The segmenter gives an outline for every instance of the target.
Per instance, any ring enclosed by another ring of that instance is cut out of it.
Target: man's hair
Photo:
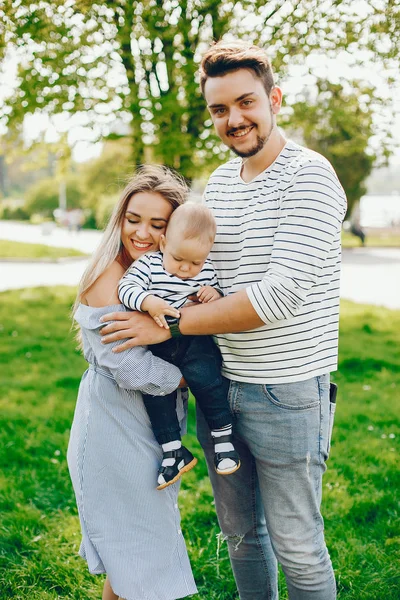
[[[206,206],[192,202],[187,202],[176,209],[172,214],[168,223],[166,234],[166,238],[176,239],[177,235],[184,239],[198,239],[200,242],[213,244],[216,233],[216,222],[212,213]]]
[[[203,95],[206,82],[208,78],[223,76],[228,73],[242,69],[249,69],[253,71],[258,78],[262,81],[268,96],[275,84],[271,65],[266,52],[261,48],[250,43],[242,41],[226,42],[221,40],[213,44],[205,54],[202,59],[199,71],[200,77],[200,84]]]

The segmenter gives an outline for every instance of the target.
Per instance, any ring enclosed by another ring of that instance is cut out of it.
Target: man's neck
[[[270,138],[262,150],[255,155],[251,157],[243,159],[243,164],[241,172],[241,177],[246,184],[251,181],[270,166],[276,159],[284,147],[287,141],[277,128],[275,128]]]

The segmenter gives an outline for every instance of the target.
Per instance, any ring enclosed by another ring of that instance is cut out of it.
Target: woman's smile
[[[132,244],[134,247],[135,248],[140,251],[147,250],[149,249],[154,245],[153,242],[141,242],[137,240],[133,239],[131,239]]]

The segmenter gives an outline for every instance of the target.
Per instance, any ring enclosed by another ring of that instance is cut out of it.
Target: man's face
[[[208,108],[218,135],[222,141],[238,155],[242,157],[254,156],[265,147],[276,125],[275,116],[280,110],[282,96],[279,88],[273,88],[268,98],[262,81],[249,69],[240,69],[220,77],[209,77],[205,84],[204,93]]]

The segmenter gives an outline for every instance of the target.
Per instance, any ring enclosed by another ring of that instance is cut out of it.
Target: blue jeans
[[[326,469],[334,412],[329,400],[329,375],[323,375],[298,383],[260,385],[230,381],[229,404],[234,417],[235,446],[241,458],[241,469],[228,477],[217,476],[213,467],[213,446],[205,420],[198,409],[198,438],[205,452],[214,493],[217,513],[223,538],[227,540],[232,567],[241,600],[274,600],[278,599],[277,578],[277,560],[285,573],[290,600],[335,600],[336,588],[331,561],[325,544],[323,520],[320,510],[322,490],[322,476]]]

